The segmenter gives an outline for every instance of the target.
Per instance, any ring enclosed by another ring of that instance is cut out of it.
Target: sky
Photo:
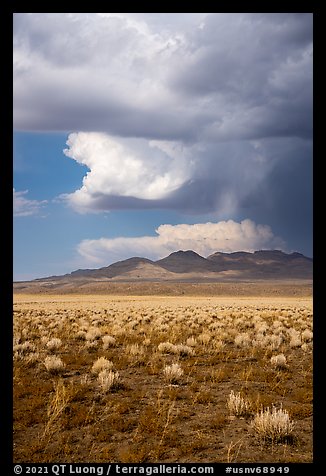
[[[191,249],[205,257],[217,251],[227,252],[278,249],[312,256],[312,54],[312,13],[15,13],[13,47],[14,183],[13,188],[14,230],[14,280],[25,280],[68,273],[78,268],[98,268],[135,255],[157,260],[175,251]]]

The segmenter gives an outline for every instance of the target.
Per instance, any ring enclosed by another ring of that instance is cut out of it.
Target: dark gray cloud
[[[239,210],[239,217],[250,215],[256,222],[260,222],[268,217],[268,222],[276,234],[282,234],[283,239],[289,244],[289,250],[303,249],[307,254],[312,255],[312,230],[313,224],[312,220],[313,194],[313,171],[311,158],[312,154],[312,144],[308,141],[297,141],[296,148],[292,142],[287,139],[287,144],[283,142],[282,147],[279,143],[278,148],[284,150],[275,150],[276,156],[283,155],[282,160],[277,160],[270,172],[255,189],[243,201]]]
[[[301,243],[311,243],[312,84],[312,13],[241,13],[237,14],[14,14],[14,123],[17,130],[44,131],[85,131],[86,135],[72,146],[70,157],[89,167],[79,190],[65,196],[65,200],[77,210],[85,212],[115,209],[168,208],[194,214],[214,213],[218,219],[252,219],[256,222],[270,224],[275,232],[297,246]],[[104,133],[107,138],[91,135],[94,131]],[[158,184],[148,193],[150,183]],[[112,144],[103,151],[102,143]],[[131,142],[136,137],[140,142]]]
[[[311,136],[312,124],[312,15],[298,14],[263,15],[259,14],[245,15],[220,15],[208,16],[204,28],[195,32],[184,62],[171,73],[171,82],[181,93],[206,99],[207,108],[216,111],[216,115],[203,131],[204,137],[217,140],[248,139],[284,136]]]
[[[213,14],[193,16],[182,14],[173,21],[173,16],[149,15],[136,16],[83,14],[16,14],[14,44],[14,115],[16,128],[27,130],[98,130],[117,135],[176,140],[226,140],[284,136],[307,136],[311,134],[312,14]],[[182,17],[188,20],[183,28]]]

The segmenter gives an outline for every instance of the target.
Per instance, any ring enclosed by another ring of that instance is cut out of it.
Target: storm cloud
[[[259,139],[267,137],[293,136],[310,138],[312,125],[312,14],[197,14],[174,14],[152,17],[139,14],[14,14],[14,112],[15,128],[23,130],[51,130],[100,131],[116,135],[180,141]]]
[[[294,243],[298,234],[307,243],[311,243],[312,189],[312,41],[313,15],[309,13],[244,13],[160,14],[16,13],[14,17],[14,127],[22,131],[66,131],[68,138],[65,156],[85,166],[85,177],[77,190],[68,191],[61,198],[76,211],[83,213],[125,209],[168,209],[194,214],[212,213],[219,220],[251,218],[255,223],[269,223],[277,233]]]

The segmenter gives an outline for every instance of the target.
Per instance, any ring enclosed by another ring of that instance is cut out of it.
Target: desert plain
[[[246,462],[283,463],[312,462],[313,369],[312,353],[313,335],[312,284],[308,281],[287,282],[193,284],[189,283],[118,283],[76,292],[56,293],[46,292],[27,293],[18,287],[14,292],[14,462],[122,462],[126,463],[183,462],[205,463]],[[278,417],[280,428],[274,422]]]

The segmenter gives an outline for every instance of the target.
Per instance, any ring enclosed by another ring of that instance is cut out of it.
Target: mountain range
[[[68,274],[37,279],[32,282],[59,284],[76,282],[111,281],[129,282],[138,281],[161,281],[204,282],[229,281],[298,279],[312,279],[313,267],[313,259],[296,252],[290,254],[277,250],[262,250],[251,253],[242,251],[230,253],[217,252],[205,258],[191,250],[183,251],[179,250],[162,259],[155,261],[141,257],[134,257],[121,261],[116,262],[108,266],[97,269],[79,269]]]

